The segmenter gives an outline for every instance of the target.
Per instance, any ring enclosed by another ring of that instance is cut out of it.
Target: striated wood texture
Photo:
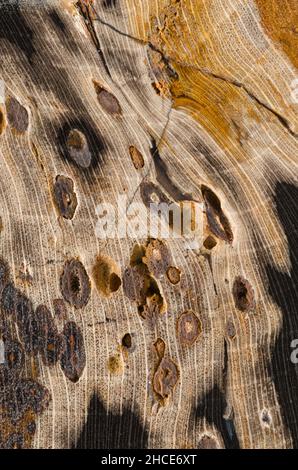
[[[298,337],[297,294],[297,189],[298,77],[297,73],[298,11],[296,0],[119,0],[0,2],[0,192],[1,244],[0,279],[1,301],[0,344],[3,354],[0,366],[1,447],[192,448],[289,448],[298,446],[297,366],[291,360],[291,342]],[[183,204],[186,200],[202,204],[203,235],[190,250],[182,237],[163,240],[115,236],[103,241],[96,234],[96,207],[103,202],[117,206],[119,194],[128,197],[122,217],[134,201],[142,204],[141,218],[145,226],[149,201]]]

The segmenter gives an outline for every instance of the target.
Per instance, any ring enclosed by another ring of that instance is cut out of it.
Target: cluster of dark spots
[[[153,390],[157,395],[159,400],[160,400],[164,403],[169,397],[172,393],[178,381],[179,377],[179,372],[177,366],[171,358],[165,355],[165,349],[166,349],[164,341],[159,337],[154,344],[157,355],[159,360],[158,365],[153,377]]]
[[[102,154],[105,148],[102,138],[95,129],[95,125],[90,121],[88,121],[83,118],[71,118],[70,116],[66,123],[58,128],[56,131],[59,148],[62,158],[73,165],[81,171],[86,177],[90,176],[88,181],[92,182],[92,176],[90,172],[91,169],[95,169],[103,162]]]
[[[102,107],[108,114],[115,115],[120,115],[122,114],[122,110],[118,100],[115,96],[104,88],[100,83],[93,79],[93,83],[97,97],[99,103]]]
[[[55,181],[53,190],[54,200],[56,206],[60,215],[66,219],[72,219],[75,213],[77,206],[77,198],[76,194],[74,190],[74,184],[72,179],[61,175],[57,175]]]
[[[231,320],[233,319],[228,319],[226,325],[226,332],[227,336],[231,341],[236,335],[236,329],[233,321]]]
[[[176,285],[180,282],[181,277],[181,273],[180,269],[174,266],[170,266],[166,271],[167,277],[171,284]]]
[[[39,383],[33,380],[29,379],[22,379],[18,384],[16,388],[16,392],[17,402],[19,404],[19,408],[24,411],[31,410],[36,414],[41,414],[49,405],[51,398],[49,390],[45,387]]]
[[[66,142],[68,153],[71,159],[82,168],[87,168],[90,166],[92,158],[88,143],[86,137],[80,130],[76,129],[72,129],[69,133]]]
[[[48,407],[50,400],[50,395],[48,390],[32,378],[24,377],[25,373],[31,377],[36,377],[36,356],[41,350],[41,344],[48,339],[42,325],[40,312],[34,312],[32,301],[9,280],[9,271],[7,263],[0,259],[0,288],[1,296],[0,335],[1,347],[3,351],[0,364],[0,419],[1,423],[0,438],[0,448],[18,448],[29,447],[36,428],[35,424],[36,416],[41,413]],[[18,335],[22,345],[15,339]]]
[[[91,289],[91,285],[90,280],[86,271],[83,265],[79,260],[75,259],[70,260],[66,261],[63,272],[60,278],[60,286],[62,295],[65,300],[76,308],[81,308],[87,305],[90,297]]]
[[[206,213],[209,228],[212,233],[218,238],[226,241],[232,244],[233,238],[233,234],[230,223],[228,219],[224,213],[222,209],[220,200],[212,190],[206,186],[202,184],[201,189],[204,201],[205,201]]]
[[[61,367],[65,375],[69,380],[73,382],[77,382],[81,376],[85,367],[86,363],[86,359],[84,341],[83,336],[79,327],[75,322],[68,322],[64,327],[62,334],[64,338],[65,347],[60,360]]]
[[[18,380],[22,372],[24,365],[24,352],[19,342],[8,339],[3,340],[4,352],[4,363],[0,363],[0,388],[9,384],[15,384]]]
[[[206,249],[211,250],[217,245],[217,242],[213,236],[210,235],[204,240],[203,245]]]
[[[163,313],[166,309],[166,305],[157,282],[150,275],[144,266],[145,265],[136,265],[138,266],[127,267],[124,272],[123,277],[123,287],[125,295],[131,300],[138,304],[138,311],[141,317],[153,320],[159,314]]]
[[[200,320],[194,312],[190,311],[186,311],[180,316],[177,322],[177,335],[179,340],[182,345],[191,346],[195,342],[202,331],[202,324]]]
[[[36,310],[36,317],[38,318],[39,330],[39,350],[41,354],[44,364],[48,366],[52,366],[56,364],[61,357],[62,353],[64,349],[64,341],[62,335],[58,334],[58,331],[53,318],[48,308],[44,305],[39,305]]]
[[[106,297],[108,297],[113,293],[117,291],[121,285],[120,270],[114,260],[106,255],[98,255],[92,271],[93,276],[95,284],[99,293]]]
[[[5,406],[6,412],[12,423],[16,424],[23,419],[26,413],[37,415],[41,414],[49,405],[51,398],[48,389],[35,380],[29,379],[21,379],[13,386],[8,386],[2,389],[0,405]]]
[[[160,287],[155,279],[149,272],[147,264],[143,263],[146,259],[146,247],[138,245],[136,245],[133,249],[130,262],[130,266],[125,269],[123,275],[123,289],[126,296],[132,301],[136,302],[138,305],[138,312],[142,318],[147,319],[154,323],[158,315],[166,311],[166,303],[161,293]]]
[[[60,320],[66,320],[67,318],[67,309],[65,303],[63,299],[54,299],[53,302],[54,313],[56,317]]]
[[[236,308],[243,312],[247,312],[252,311],[255,307],[255,298],[254,291],[249,281],[242,277],[243,276],[239,276],[235,278],[232,291]]]
[[[6,105],[7,119],[10,126],[17,132],[22,134],[26,132],[29,126],[29,114],[26,108],[20,104],[16,98],[12,97],[8,97],[6,100]]]
[[[136,170],[139,170],[144,167],[144,159],[141,153],[135,146],[131,145],[129,148],[129,153],[134,166]]]
[[[145,254],[143,258],[143,263],[147,265],[149,272],[153,274],[157,278],[159,278],[166,273],[167,269],[171,266],[172,259],[171,254],[166,244],[162,241],[158,239],[150,239],[146,247]]]

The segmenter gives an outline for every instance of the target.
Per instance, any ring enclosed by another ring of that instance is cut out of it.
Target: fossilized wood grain
[[[295,288],[297,281],[297,106],[291,98],[291,85],[296,78],[297,10],[296,2],[261,1],[187,0],[97,0],[77,2],[48,2],[36,8],[30,1],[0,9],[1,54],[0,77],[4,82],[7,96],[14,96],[29,112],[29,128],[21,134],[4,121],[0,142],[1,204],[1,257],[8,262],[14,282],[36,305],[45,304],[53,311],[53,299],[61,298],[60,278],[66,259],[79,258],[91,279],[91,296],[87,305],[77,309],[67,306],[67,319],[80,325],[85,342],[86,366],[80,380],[74,384],[65,377],[59,365],[49,368],[40,363],[39,381],[50,390],[52,400],[46,411],[39,417],[33,447],[107,446],[112,447],[181,447],[194,448],[207,446],[253,448],[298,446],[297,370],[290,360],[290,341],[298,336],[297,299]],[[219,238],[213,249],[186,250],[182,240],[167,240],[174,264],[181,270],[181,282],[173,286],[164,275],[159,281],[168,307],[153,327],[137,313],[137,305],[124,295],[122,286],[108,297],[95,284],[94,267],[100,255],[113,260],[123,276],[135,244],[147,241],[117,238],[104,242],[95,237],[96,205],[104,201],[116,204],[118,194],[127,194],[129,201],[143,202],[140,189],[150,180],[171,200],[183,199],[183,195],[202,201],[202,185],[214,191],[231,225],[233,239],[231,243]],[[165,342],[166,356],[176,363],[180,376],[167,404],[160,404],[151,386],[159,360],[154,345],[159,337]],[[78,128],[86,134],[93,161],[86,170],[66,156],[63,140],[70,130]],[[71,179],[78,203],[72,218],[62,218],[54,203],[53,190],[57,174]],[[184,311],[195,311],[203,329],[194,343],[184,347],[177,337],[177,320]],[[234,304],[233,285],[238,276],[248,280],[254,292],[253,309],[244,312]],[[97,83],[116,97],[122,113],[108,112],[99,102]],[[122,337],[129,332],[136,347],[130,353],[121,348]],[[139,149],[145,162],[133,165],[130,146]],[[19,272],[23,264],[30,267],[32,280],[25,283]],[[282,32],[279,20],[282,8],[288,8],[287,20]],[[57,325],[61,331],[66,320],[56,318]],[[157,151],[164,165],[158,166]]]

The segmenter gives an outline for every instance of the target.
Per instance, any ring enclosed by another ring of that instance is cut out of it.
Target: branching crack
[[[275,116],[283,127],[294,137],[297,138],[298,134],[293,131],[290,124],[288,120],[277,111],[270,106],[252,93],[244,84],[236,80],[216,74],[206,68],[191,64],[179,61],[166,55],[150,41],[146,41],[131,35],[120,30],[114,26],[105,21],[99,17],[94,9],[96,16],[95,20],[99,22],[105,26],[113,30],[113,31],[138,43],[150,47],[154,51],[160,54],[166,66],[174,69],[175,64],[182,67],[188,68],[192,68],[205,75],[225,82],[237,87],[243,89],[248,96],[259,105]]]
[[[95,30],[93,23],[94,19],[92,13],[92,8],[93,8],[91,4],[86,4],[79,0],[76,4],[77,9],[78,7],[79,12],[82,16],[83,17],[92,40],[101,59],[106,72],[111,79],[111,74],[109,68],[105,59],[105,57],[101,47],[100,42]]]

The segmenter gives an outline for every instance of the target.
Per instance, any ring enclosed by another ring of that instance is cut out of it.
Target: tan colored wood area
[[[297,70],[298,4],[293,0],[118,0],[44,1],[25,0],[18,2],[0,1],[0,249],[0,347],[3,353],[0,368],[0,446],[46,448],[290,448],[298,446],[298,366],[291,361],[292,341],[298,337],[297,282],[297,195],[298,74]],[[96,232],[99,205],[106,202],[117,208],[118,196],[127,196],[122,219],[133,203],[141,203],[141,224],[146,224],[149,201],[170,203],[182,208],[189,201],[203,208],[200,221],[203,233],[190,248],[183,237],[164,239],[115,235],[101,240]]]

